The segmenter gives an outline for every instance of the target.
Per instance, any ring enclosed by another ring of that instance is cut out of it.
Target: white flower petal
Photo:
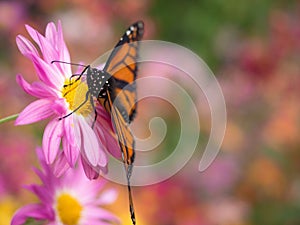
[[[100,147],[96,136],[94,132],[91,127],[87,124],[83,117],[79,117],[79,124],[80,124],[83,146],[83,150],[87,159],[90,163],[93,166],[97,166],[99,161],[100,161]]]

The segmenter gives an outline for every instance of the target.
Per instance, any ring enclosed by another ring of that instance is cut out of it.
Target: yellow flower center
[[[69,108],[71,111],[77,110],[75,113],[85,116],[89,115],[93,110],[92,106],[90,101],[88,100],[86,101],[86,95],[88,88],[87,84],[81,81],[80,79],[76,81],[76,78],[72,80],[68,79],[66,79],[62,91],[63,98],[64,97],[69,104]],[[76,110],[81,104],[83,104],[80,108]],[[84,104],[82,103],[86,102],[85,101],[87,102]]]
[[[66,193],[65,193],[58,195],[56,209],[57,209],[58,215],[61,221],[64,225],[77,225],[81,215],[82,207],[80,203],[73,197],[70,195]]]

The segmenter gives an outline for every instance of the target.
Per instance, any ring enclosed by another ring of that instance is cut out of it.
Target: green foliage
[[[300,205],[298,204],[292,205],[294,204],[285,203],[281,201],[276,202],[272,201],[264,201],[256,204],[253,208],[254,209],[250,219],[253,223],[254,224],[277,225],[288,224],[299,224],[300,222],[299,214],[300,210]]]
[[[293,7],[294,0],[287,2],[280,0],[256,0],[252,1],[244,0],[237,1],[233,0],[223,1],[225,0],[191,0],[187,1],[173,0],[168,0],[160,1],[156,0],[152,8],[151,13],[153,17],[157,22],[160,36],[163,40],[174,42],[185,46],[191,49],[204,58],[208,65],[213,68],[217,66],[221,60],[214,48],[215,41],[221,30],[227,27],[232,27],[242,34],[262,34],[266,31],[268,24],[268,19],[271,9],[279,7]]]
[[[42,225],[43,223],[43,221],[38,221],[32,218],[28,218],[25,223],[24,225]]]

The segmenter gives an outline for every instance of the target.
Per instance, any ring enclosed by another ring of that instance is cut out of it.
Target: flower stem
[[[10,121],[15,120],[18,116],[20,114],[13,114],[15,115],[8,116],[4,118],[0,119],[0,124]]]

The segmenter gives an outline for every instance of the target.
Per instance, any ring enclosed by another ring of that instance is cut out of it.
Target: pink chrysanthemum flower
[[[10,225],[23,225],[26,221],[37,220],[45,220],[47,225],[98,225],[111,224],[111,222],[119,222],[118,218],[108,211],[100,207],[101,205],[110,204],[116,200],[117,192],[113,189],[109,189],[102,191],[100,195],[99,194],[106,182],[105,180],[89,180],[85,175],[79,163],[79,167],[69,170],[62,176],[58,178],[53,173],[50,167],[45,161],[44,156],[41,149],[38,147],[37,152],[42,169],[43,170],[34,170],[44,184],[38,185],[34,184],[29,186],[27,188],[40,198],[41,203],[30,204],[23,207],[18,210],[13,217]]]
[[[100,169],[105,167],[107,163],[107,157],[104,150],[108,150],[115,156],[119,156],[120,152],[115,138],[113,135],[110,117],[105,110],[101,106],[97,106],[98,117],[93,130],[92,125],[94,118],[94,110],[89,100],[78,110],[66,118],[60,120],[58,119],[75,110],[80,104],[84,102],[88,88],[86,83],[82,79],[76,80],[76,77],[70,79],[72,73],[70,64],[56,63],[50,63],[54,60],[58,60],[66,62],[70,62],[70,57],[69,52],[64,41],[61,24],[59,21],[56,29],[55,23],[48,23],[44,36],[31,27],[26,25],[27,31],[40,49],[41,54],[31,42],[21,35],[17,36],[16,41],[19,49],[23,55],[30,59],[33,63],[40,81],[33,82],[32,84],[27,83],[21,75],[17,75],[16,80],[25,92],[40,99],[28,105],[20,114],[16,121],[16,125],[21,125],[33,123],[48,118],[52,118],[46,127],[44,132],[42,144],[46,162],[55,165],[54,171],[57,176],[62,174],[70,167],[74,167],[79,156],[81,157],[82,164],[87,176],[91,179],[97,177]],[[60,144],[63,148],[63,151],[59,152]]]

